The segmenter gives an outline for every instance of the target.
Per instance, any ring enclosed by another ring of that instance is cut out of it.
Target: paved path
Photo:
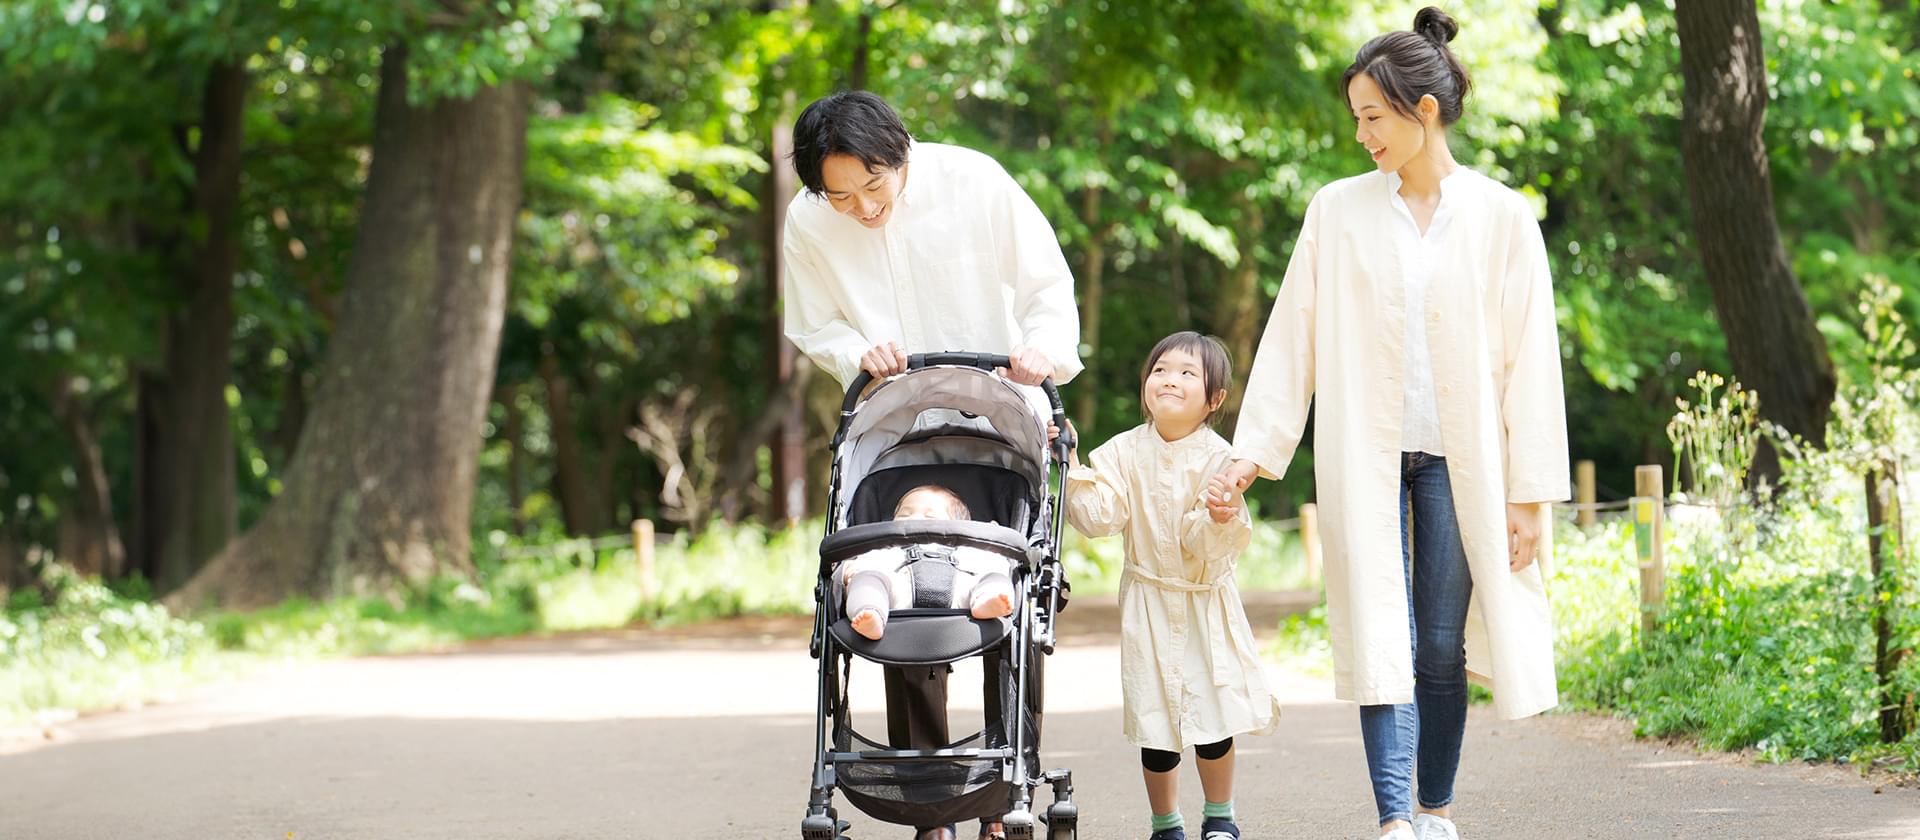
[[[665,633],[633,632],[483,645],[457,653],[324,662],[267,674],[181,702],[92,717],[64,725],[53,740],[0,742],[0,838],[7,840],[262,840],[356,838],[794,838],[805,803],[812,731],[813,662],[804,652],[804,622],[765,620]],[[1632,742],[1621,724],[1577,715],[1500,723],[1476,709],[1470,723],[1457,809],[1468,838],[1920,838],[1920,790],[1877,786],[1833,767],[1758,767],[1685,749]],[[1278,735],[1242,741],[1239,808],[1249,838],[1367,838],[1372,813],[1354,708],[1334,702],[1324,681],[1274,673],[1287,710]],[[1117,649],[1100,628],[1072,628],[1050,666],[1045,762],[1074,768],[1085,838],[1138,838],[1146,833],[1136,754],[1118,736]],[[863,729],[881,730],[876,671],[856,672],[855,710]],[[855,838],[904,837],[902,831],[853,815]],[[978,698],[955,690],[956,724],[979,721]],[[1188,815],[1199,814],[1199,787],[1189,771],[1181,800]],[[1099,623],[1100,612],[1089,607],[1080,621]]]

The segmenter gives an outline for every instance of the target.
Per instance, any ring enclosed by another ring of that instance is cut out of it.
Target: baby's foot
[[[884,630],[884,624],[881,617],[877,611],[872,609],[863,609],[852,618],[850,623],[854,630],[864,637],[873,640],[878,640],[882,637]]]
[[[1002,592],[989,595],[976,601],[971,610],[971,615],[977,619],[989,619],[998,618],[1010,615],[1012,611],[1011,594]]]

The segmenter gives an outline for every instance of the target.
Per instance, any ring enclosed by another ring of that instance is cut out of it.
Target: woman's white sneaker
[[[1403,826],[1385,834],[1380,836],[1380,840],[1417,840],[1415,833],[1412,829]]]
[[[1416,814],[1412,822],[1412,840],[1459,840],[1458,830],[1451,820],[1431,814]]]

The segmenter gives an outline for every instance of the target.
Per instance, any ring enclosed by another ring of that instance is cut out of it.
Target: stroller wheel
[[[1047,810],[1041,821],[1046,825],[1045,840],[1077,840],[1077,807],[1069,801],[1056,801]]]
[[[1035,834],[1035,819],[1033,813],[1023,810],[1007,812],[1003,818],[1006,840],[1034,840]]]
[[[837,819],[834,810],[830,809],[824,814],[810,815],[803,819],[802,828],[802,840],[848,840],[844,833],[851,825],[846,821]]]

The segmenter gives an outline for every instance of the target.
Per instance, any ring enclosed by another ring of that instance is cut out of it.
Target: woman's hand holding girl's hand
[[[1237,493],[1245,491],[1259,475],[1259,466],[1250,460],[1244,459],[1235,459],[1215,478],[1224,478],[1232,491]]]
[[[1210,477],[1204,499],[1210,515],[1215,522],[1224,524],[1236,516],[1240,508],[1240,499],[1236,491],[1229,482],[1228,475],[1224,472]]]
[[[1536,559],[1539,535],[1540,503],[1509,504],[1507,506],[1507,515],[1509,542],[1509,563],[1511,572],[1518,573],[1534,563]]]

